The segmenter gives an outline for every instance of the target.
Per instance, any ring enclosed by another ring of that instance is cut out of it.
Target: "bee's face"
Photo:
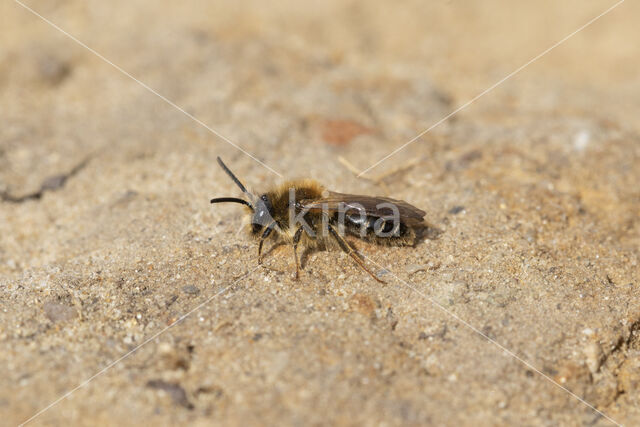
[[[265,227],[267,227],[273,223],[273,207],[271,202],[269,198],[266,194],[262,194],[259,198],[257,202],[254,207],[254,213],[252,217],[252,233],[258,235],[256,234],[261,234]]]

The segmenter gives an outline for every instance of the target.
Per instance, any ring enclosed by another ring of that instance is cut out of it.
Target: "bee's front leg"
[[[269,227],[267,227],[263,233],[259,242],[258,251],[258,265],[262,265],[262,253],[263,243],[266,238],[270,235],[273,229],[274,224],[270,224]]]
[[[303,227],[301,227],[296,230],[296,232],[293,237],[293,250],[295,262],[296,270],[295,274],[294,279],[297,280],[299,276],[299,269],[300,271],[299,263],[297,255],[297,246],[301,237],[303,231]]]

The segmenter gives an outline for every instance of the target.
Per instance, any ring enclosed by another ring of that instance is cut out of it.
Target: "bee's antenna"
[[[252,197],[252,196],[245,187],[240,181],[230,170],[223,162],[220,157],[216,157],[219,164],[222,168],[228,175],[239,187],[242,191],[244,193],[250,197]]]
[[[222,198],[217,198],[211,199],[210,203],[219,203],[230,202],[242,204],[247,206],[251,209],[253,210],[253,207],[250,202],[247,201],[243,199],[232,197],[220,197]]]
[[[220,157],[217,157],[217,161],[222,168],[241,190],[245,194],[253,201],[254,197],[246,188],[240,181],[230,170],[223,162]],[[251,210],[255,210],[250,202],[243,199],[232,197],[223,197],[211,199],[210,203],[220,203],[229,202],[242,204],[248,206]]]

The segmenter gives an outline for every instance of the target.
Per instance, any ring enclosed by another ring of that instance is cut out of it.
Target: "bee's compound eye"
[[[256,212],[257,216],[261,218],[265,216],[266,215],[273,216],[273,206],[267,194],[264,194],[260,196],[260,198],[261,203],[258,203],[258,208],[257,206]]]

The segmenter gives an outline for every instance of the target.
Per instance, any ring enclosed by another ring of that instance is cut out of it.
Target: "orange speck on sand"
[[[348,144],[356,137],[365,134],[372,134],[372,129],[366,127],[354,121],[337,119],[328,119],[324,121],[322,128],[322,135],[323,141],[330,145],[339,146],[343,146]]]

